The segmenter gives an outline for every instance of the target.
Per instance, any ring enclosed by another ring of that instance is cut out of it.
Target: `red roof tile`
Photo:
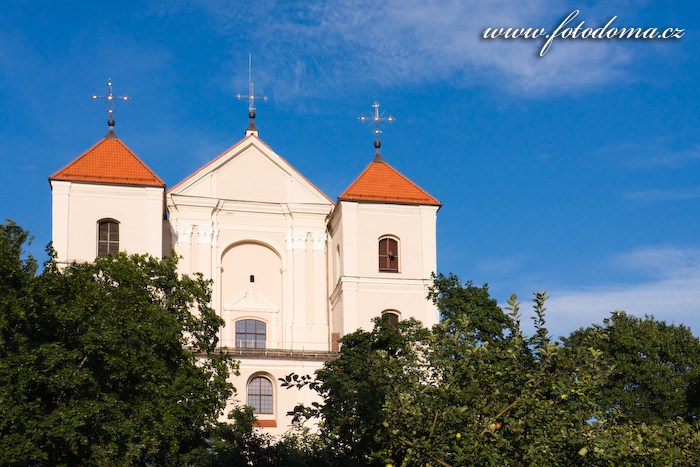
[[[79,157],[51,176],[49,180],[79,181],[100,183],[165,187],[165,183],[146,166],[134,153],[111,132],[108,135]]]
[[[376,156],[370,164],[348,188],[339,196],[338,200],[386,203],[434,205],[441,206],[441,203],[384,161],[380,156]]]

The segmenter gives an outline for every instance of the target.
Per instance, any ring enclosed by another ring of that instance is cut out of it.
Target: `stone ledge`
[[[299,360],[316,361],[321,361],[323,362],[335,359],[339,356],[339,352],[327,351],[307,351],[283,349],[249,349],[221,348],[216,351],[227,355],[239,358],[272,359]]]

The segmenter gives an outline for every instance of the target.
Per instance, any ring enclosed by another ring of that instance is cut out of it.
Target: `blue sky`
[[[374,156],[372,128],[357,121],[376,99],[397,121],[384,129],[382,153],[386,160],[445,204],[438,215],[438,268],[479,284],[487,282],[499,302],[516,292],[526,307],[533,291],[549,291],[549,326],[556,336],[598,321],[616,309],[687,325],[700,334],[700,43],[697,35],[700,13],[695,2],[625,1],[558,2],[501,0],[488,2],[391,0],[382,2],[240,2],[211,0],[172,2],[75,2],[63,1],[3,2],[0,11],[0,217],[13,219],[36,236],[31,252],[43,259],[43,247],[50,239],[50,188],[46,178],[98,141],[106,132],[106,106],[89,98],[106,92],[106,78],[113,78],[115,94],[133,97],[115,110],[116,134],[171,186],[239,140],[247,124],[247,105],[234,97],[247,91],[247,55],[253,54],[256,89],[271,99],[257,106],[260,137],[334,200]],[[616,15],[615,27],[684,28],[685,36],[677,40],[556,40],[544,57],[538,56],[544,40],[483,40],[480,35],[488,27],[543,27],[550,33],[576,8],[585,27],[600,27]]]

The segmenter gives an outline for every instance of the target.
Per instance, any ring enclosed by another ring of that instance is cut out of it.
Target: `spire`
[[[380,153],[381,142],[379,136],[382,132],[380,128],[381,123],[384,122],[392,123],[396,120],[393,116],[383,117],[383,111],[380,115],[379,109],[380,105],[376,100],[372,105],[374,111],[374,115],[369,117],[365,116],[360,116],[359,119],[362,123],[369,121],[373,122],[375,127],[374,131],[375,137],[374,146],[376,150],[375,155],[375,161],[381,161],[382,159]]]
[[[375,140],[374,144],[375,150],[376,148],[375,155],[373,161],[376,162],[380,162],[384,161],[380,154],[380,150],[381,144],[380,140],[378,138],[376,139]]]
[[[115,100],[120,101],[128,101],[130,98],[127,96],[113,96],[113,83],[110,77],[107,82],[108,90],[108,94],[105,96],[99,96],[93,93],[92,100],[102,99],[106,99],[108,106],[108,113],[109,117],[107,121],[109,129],[106,138],[115,138],[116,136],[114,132],[115,121],[113,118],[113,103]]]
[[[385,117],[379,112],[380,105],[376,101],[372,104],[373,110],[373,116],[359,116],[360,121],[364,123],[369,121],[373,122],[375,138],[374,145],[376,151],[373,159],[367,167],[343,193],[338,197],[338,201],[346,201],[385,204],[424,205],[442,206],[440,202],[387,163],[380,154],[381,142],[379,138],[381,133],[380,125],[384,122],[393,123],[396,119],[392,116]]]
[[[257,96],[255,94],[254,84],[252,76],[252,55],[249,55],[249,63],[248,67],[249,75],[249,91],[248,95],[243,95],[239,93],[236,96],[238,100],[244,99],[248,99],[249,103],[248,107],[249,113],[248,115],[250,120],[249,124],[246,130],[246,136],[253,134],[253,135],[258,136],[258,131],[255,125],[254,120],[256,116],[255,110],[255,100]],[[269,99],[266,95],[260,98],[265,102]]]

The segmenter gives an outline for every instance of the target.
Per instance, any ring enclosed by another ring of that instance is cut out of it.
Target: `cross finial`
[[[379,157],[379,150],[381,146],[381,142],[379,136],[382,132],[380,128],[381,123],[384,122],[393,123],[396,119],[392,116],[383,117],[384,113],[379,111],[380,105],[376,100],[372,105],[374,111],[374,115],[369,117],[365,116],[360,116],[359,120],[363,123],[370,121],[374,123],[375,128],[374,131],[375,137],[374,146],[376,149],[376,153],[375,157]]]
[[[249,55],[249,63],[248,67],[249,75],[249,91],[248,95],[243,95],[239,93],[236,96],[238,100],[244,99],[248,99],[249,116],[250,120],[249,126],[246,130],[246,135],[253,134],[257,137],[258,131],[254,123],[254,120],[256,116],[255,109],[255,101],[256,97],[253,79],[252,76],[252,55]],[[265,102],[269,99],[266,95],[259,98]]]
[[[94,94],[92,97],[93,100],[101,99],[105,99],[108,104],[108,111],[109,117],[108,122],[109,130],[108,135],[114,135],[113,129],[115,125],[115,122],[113,118],[113,104],[115,100],[120,101],[128,101],[130,98],[127,96],[113,96],[113,83],[111,78],[109,78],[107,84],[109,93],[105,96],[101,96]]]

